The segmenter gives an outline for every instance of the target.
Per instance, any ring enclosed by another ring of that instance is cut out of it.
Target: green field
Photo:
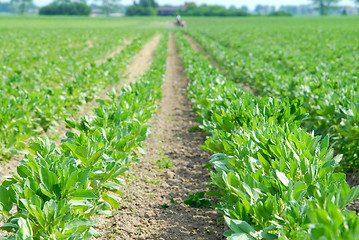
[[[175,28],[170,18],[5,17],[0,17],[0,160],[5,164],[10,161],[20,160],[15,175],[2,182],[0,189],[0,208],[4,230],[10,233],[2,239],[88,239],[99,234],[93,228],[97,223],[90,218],[95,215],[109,213],[120,206],[125,174],[144,151],[143,142],[150,133],[149,121],[159,109],[156,107],[162,96],[162,85],[166,78],[166,69],[173,67],[167,63],[168,42],[174,37],[185,73],[190,81],[186,93],[198,118],[198,130],[204,131],[207,137],[202,147],[213,155],[206,165],[211,174],[211,184],[216,190],[206,194],[206,198],[217,199],[216,210],[222,214],[230,230],[223,233],[227,239],[356,239],[359,234],[358,212],[346,209],[359,198],[359,187],[346,180],[346,174],[356,175],[359,165],[359,89],[358,85],[359,65],[359,17],[325,17],[281,18],[259,17],[237,18],[187,18],[185,28]],[[135,82],[118,89],[119,84],[126,83],[128,66],[148,41],[158,34],[162,36],[148,71]],[[87,105],[92,111],[91,117],[84,109]],[[194,50],[194,41],[202,48]],[[61,135],[66,124],[66,135]]]

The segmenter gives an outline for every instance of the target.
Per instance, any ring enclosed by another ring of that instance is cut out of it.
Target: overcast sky
[[[215,0],[188,0],[188,2],[194,2],[198,4],[206,3],[209,4],[217,4],[227,6],[233,5],[239,7],[245,5],[249,7],[250,9],[254,9],[255,6],[259,4],[266,5],[273,5],[277,7],[281,5],[294,5],[307,4],[311,2],[310,0],[249,0],[251,1],[245,0],[219,0],[221,1]],[[181,5],[186,1],[182,0],[155,0],[161,5],[166,4],[177,5]],[[52,0],[33,0],[36,5],[42,6],[52,2]],[[340,4],[343,5],[353,5],[353,1],[349,0],[342,0]],[[121,0],[120,2],[125,5],[129,5],[133,3],[133,0]],[[93,0],[88,0],[88,2],[93,2]],[[99,2],[102,0],[98,0]]]

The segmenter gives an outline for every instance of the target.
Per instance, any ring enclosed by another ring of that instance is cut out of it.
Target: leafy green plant
[[[344,22],[339,23],[342,27],[334,27],[326,21],[317,21],[317,25],[326,31],[319,32],[307,22],[294,20],[283,22],[273,20],[256,24],[256,28],[250,22],[239,24],[229,21],[225,28],[219,25],[214,24],[210,26],[200,24],[184,31],[195,38],[201,45],[216,61],[222,73],[229,79],[240,84],[249,86],[257,94],[285,100],[303,99],[303,106],[308,114],[307,118],[302,121],[302,126],[320,136],[329,136],[336,151],[346,156],[341,164],[341,171],[357,171],[359,165],[358,132],[358,87],[356,83],[357,75],[353,69],[354,56],[350,50],[356,42],[346,36],[354,30],[344,27]],[[329,51],[321,51],[328,47],[331,46]],[[275,25],[276,29],[271,28]]]
[[[181,34],[177,32],[176,37],[188,77],[192,80],[188,88],[188,93],[194,109],[199,116],[200,128],[209,133],[204,148],[215,153],[206,166],[211,172],[212,184],[218,188],[217,193],[211,195],[217,196],[219,203],[217,210],[224,214],[226,222],[230,229],[224,235],[230,239],[320,239],[320,233],[324,234],[322,239],[354,239],[359,233],[359,219],[354,212],[349,212],[344,208],[359,195],[359,187],[350,188],[345,180],[345,174],[335,172],[342,158],[341,154],[334,157],[334,150],[330,146],[329,136],[324,137],[316,136],[300,126],[310,116],[306,112],[302,99],[280,100],[269,97],[258,98],[249,93],[245,93],[239,86],[225,78],[202,57],[193,51]]]
[[[173,167],[173,162],[172,160],[168,158],[168,156],[161,152],[160,151],[159,156],[161,158],[156,161],[157,167],[161,169],[162,168],[169,168]]]
[[[192,207],[200,208],[205,207],[211,207],[212,205],[209,200],[205,198],[206,194],[203,192],[197,192],[193,194],[190,194],[188,198],[188,199],[184,201],[184,203]]]
[[[66,136],[59,148],[46,138],[39,138],[35,141],[31,142],[27,148],[31,154],[26,155],[17,168],[17,173],[1,184],[0,210],[5,224],[0,228],[16,235],[4,237],[5,239],[88,239],[99,234],[91,227],[97,223],[90,218],[95,214],[110,214],[111,207],[118,208],[120,199],[117,195],[124,195],[120,190],[124,182],[121,177],[127,171],[132,159],[136,157],[136,150],[140,147],[148,132],[148,120],[155,110],[155,103],[161,96],[161,87],[164,77],[166,56],[167,52],[166,37],[161,40],[162,44],[156,52],[157,56],[148,72],[137,82],[125,88],[120,95],[109,100],[101,101],[101,106],[95,109],[96,114],[91,122],[85,117],[78,121],[72,120],[66,120],[67,126],[79,130],[75,132],[67,132]],[[17,207],[17,212],[12,213],[13,205]]]
[[[63,36],[67,36],[72,42],[64,45],[53,38],[49,32],[41,40],[34,36],[22,40],[26,43],[30,39],[36,38],[38,42],[30,43],[31,47],[23,46],[21,55],[13,52],[9,61],[4,63],[5,69],[11,69],[7,72],[1,72],[5,80],[0,82],[2,93],[0,99],[0,160],[5,160],[18,153],[24,145],[23,141],[31,137],[36,136],[41,132],[52,132],[56,130],[57,122],[76,113],[80,105],[90,101],[108,84],[115,84],[119,79],[119,75],[123,75],[125,69],[131,59],[141,48],[144,41],[154,33],[144,31],[140,37],[134,39],[128,46],[109,61],[99,64],[95,64],[97,58],[104,58],[103,54],[109,49],[112,49],[129,37],[136,36],[132,33],[123,35],[123,39],[104,37],[96,47],[88,48],[79,47],[74,49],[68,46],[84,41],[83,37],[90,37],[82,34],[69,37],[66,33],[62,32]],[[18,51],[19,46],[8,45],[10,51]],[[16,70],[7,65],[16,61]],[[52,41],[53,47],[43,47],[49,45],[43,41]],[[99,36],[106,33],[94,32],[92,37]],[[35,58],[31,58],[34,55],[40,55]],[[12,40],[8,39],[7,43]]]

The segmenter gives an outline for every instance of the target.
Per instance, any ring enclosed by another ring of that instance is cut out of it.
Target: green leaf
[[[82,232],[86,229],[88,229],[96,224],[96,221],[85,219],[80,219],[76,218],[65,224],[64,231],[69,231],[73,229],[81,229],[80,233],[81,232]]]
[[[203,192],[197,192],[194,194],[190,194],[188,199],[184,201],[185,204],[195,208],[210,207],[211,205],[210,201],[204,198],[205,197],[205,193]]]
[[[20,217],[18,221],[19,229],[20,230],[16,233],[18,239],[27,240],[32,240],[33,238],[33,233],[31,225],[29,219],[27,219],[25,220],[24,218]]]
[[[293,198],[297,201],[299,202],[303,196],[303,193],[306,191],[307,187],[305,183],[298,181],[300,182],[296,182],[293,187]]]
[[[20,176],[23,178],[24,178],[34,175],[31,173],[33,172],[29,170],[27,166],[27,165],[22,162],[20,162],[17,167],[17,172],[19,175]]]
[[[71,194],[71,196],[74,200],[89,199],[98,199],[98,197],[90,190],[80,189]]]
[[[104,193],[102,197],[102,199],[111,205],[114,209],[118,209],[119,207],[120,206],[118,201],[111,196],[110,196],[106,193]]]
[[[92,164],[96,163],[99,158],[103,155],[104,151],[99,151],[94,154],[92,156],[89,161],[90,161],[91,165]]]
[[[88,151],[87,147],[83,146],[78,146],[73,144],[69,142],[65,142],[63,145],[68,147],[76,158],[80,159],[85,165],[88,165]]]
[[[257,154],[259,162],[260,162],[262,168],[267,175],[269,175],[270,169],[271,171],[271,166],[269,162],[258,152]]]
[[[40,178],[42,183],[46,186],[48,190],[52,192],[54,188],[54,185],[59,183],[59,181],[55,173],[52,172],[48,169],[44,167],[41,167],[40,172]]]
[[[274,240],[278,239],[278,236],[270,233],[265,232],[261,232],[261,237],[262,235],[263,239],[268,240]]]
[[[234,232],[237,233],[255,234],[256,232],[254,228],[250,225],[247,222],[235,219],[231,219],[225,216],[225,220],[230,229]],[[251,237],[250,239],[252,239]]]
[[[39,187],[40,189],[43,194],[51,198],[55,198],[55,195],[49,190],[45,184],[41,183],[40,182]]]
[[[326,151],[329,146],[329,138],[330,137],[326,136],[321,140],[321,145],[320,147],[321,151]]]
[[[0,203],[7,212],[10,212],[13,206],[13,202],[11,200],[10,195],[8,191],[5,187],[1,186],[0,187]]]
[[[346,205],[353,201],[353,200],[358,198],[359,196],[359,186],[354,186],[356,187],[353,187],[345,197],[344,203],[345,201]]]
[[[142,155],[146,155],[146,153],[145,149],[141,148],[142,147],[137,147],[137,149]]]
[[[309,115],[309,113],[305,113],[305,114],[300,115],[296,117],[293,121],[301,121],[308,117]]]
[[[277,170],[276,169],[276,174],[278,178],[283,184],[283,186],[284,184],[287,188],[289,184],[289,181],[285,174],[286,173],[281,172]]]

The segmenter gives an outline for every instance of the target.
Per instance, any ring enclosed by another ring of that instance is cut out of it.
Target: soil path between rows
[[[159,103],[159,110],[151,121],[152,129],[144,144],[147,152],[143,157],[141,162],[132,166],[126,179],[128,183],[124,188],[125,196],[120,208],[115,213],[113,217],[96,219],[100,221],[97,229],[102,235],[102,239],[174,239],[178,240],[185,239],[223,239],[224,225],[218,225],[216,220],[222,216],[210,208],[191,208],[182,202],[188,198],[190,193],[194,193],[200,191],[205,192],[209,190],[206,186],[210,178],[208,170],[202,168],[209,158],[209,154],[199,148],[205,141],[204,133],[197,131],[191,133],[190,129],[196,125],[196,116],[191,110],[191,106],[185,94],[188,81],[184,73],[181,61],[178,54],[172,33],[169,40],[169,54],[167,60],[166,80],[163,87],[163,98]],[[160,168],[160,162],[164,164],[170,162],[173,166],[166,168]]]
[[[123,78],[116,87],[118,89],[131,82],[135,81],[139,75],[141,75],[147,71],[153,59],[154,52],[159,42],[161,35],[157,35],[147,42],[143,47],[139,53],[135,56],[133,60],[129,65],[125,76],[129,76]],[[5,162],[1,162],[0,167],[0,183],[8,176],[10,176],[16,173],[16,168],[18,163],[24,156],[24,154],[18,155]],[[56,132],[46,134],[51,135],[55,134],[58,136],[52,141],[55,141],[57,146],[59,146],[61,142],[61,139],[65,137],[66,132],[70,130],[66,128],[63,120],[58,127]],[[96,103],[95,100],[84,105],[83,105],[79,111],[79,116],[83,117],[86,114],[91,115],[94,107]],[[125,40],[124,44],[120,46],[114,51],[101,60],[97,64],[104,62],[109,58],[113,57],[121,51],[128,45],[133,41],[129,39],[130,40]],[[104,99],[107,97],[106,93],[111,89],[106,89],[100,93],[97,99]],[[133,73],[135,68],[137,70]]]
[[[96,103],[96,99],[109,99],[107,93],[113,88],[118,91],[126,84],[133,83],[148,70],[153,59],[154,53],[157,47],[161,37],[161,34],[157,34],[147,42],[139,52],[128,66],[123,76],[118,77],[122,77],[116,86],[110,86],[100,93],[99,96],[90,103],[85,105],[80,111],[81,112],[80,116],[88,115],[92,115],[92,111]],[[112,57],[120,52],[123,48],[116,52],[116,51],[107,56]]]
[[[126,73],[127,77],[126,78],[125,84],[133,83],[148,70],[153,59],[154,53],[157,47],[162,36],[162,34],[156,34],[150,41],[145,44],[143,48],[136,56],[136,57],[128,68],[127,67]],[[124,85],[123,83],[122,86]]]

